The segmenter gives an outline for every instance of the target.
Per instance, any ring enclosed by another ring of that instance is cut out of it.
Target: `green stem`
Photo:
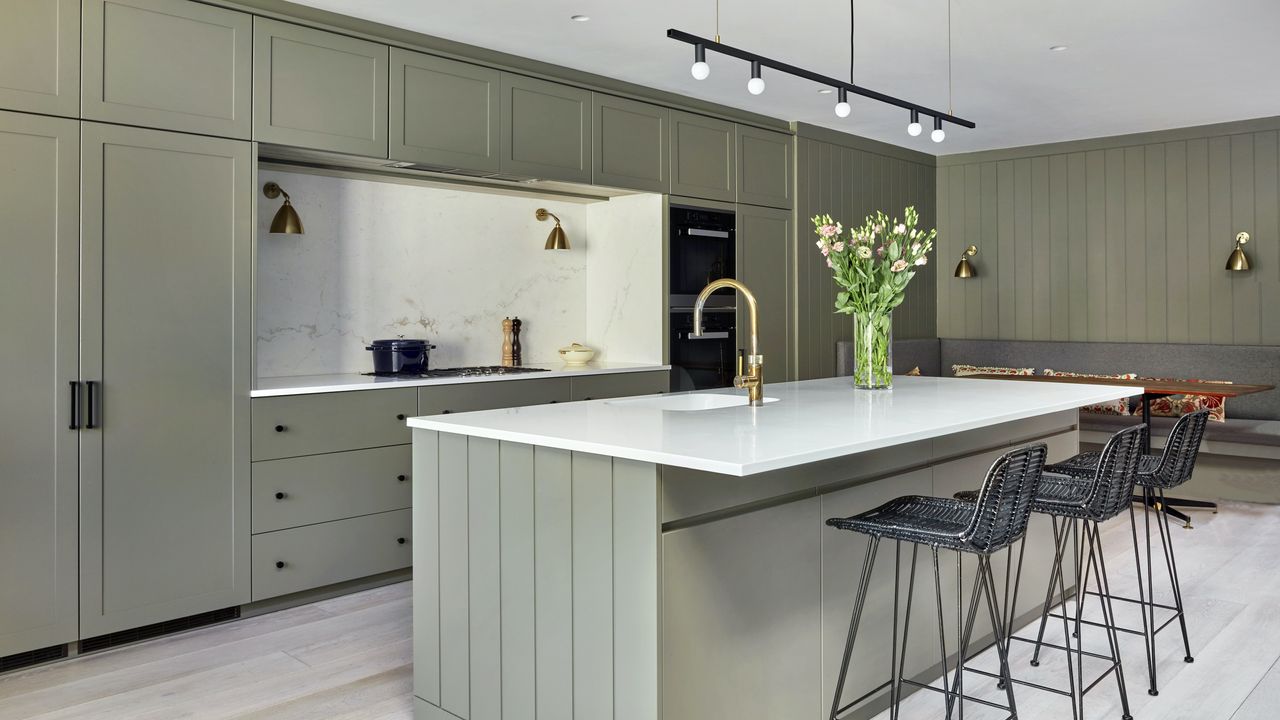
[[[892,312],[860,312],[854,314],[855,333],[854,342],[854,378],[856,386],[862,388],[888,388],[892,386],[891,350],[892,336]]]

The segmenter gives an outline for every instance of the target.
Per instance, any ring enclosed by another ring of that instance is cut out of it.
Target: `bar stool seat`
[[[962,546],[961,540],[972,523],[974,514],[974,504],[945,498],[921,496],[903,496],[874,509],[853,517],[827,519],[826,524],[831,527],[890,539],[936,546],[949,549],[956,549]]]
[[[1101,456],[1101,452],[1084,452],[1076,455],[1064,461],[1046,466],[1046,472],[1083,478],[1091,477],[1095,471]],[[1155,476],[1160,467],[1161,457],[1156,455],[1143,455],[1139,460],[1137,471],[1138,475],[1135,484],[1146,486],[1156,486],[1157,480]]]

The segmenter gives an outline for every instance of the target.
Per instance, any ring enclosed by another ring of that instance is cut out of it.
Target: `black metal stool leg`
[[[1153,504],[1154,494],[1148,489],[1144,489],[1144,495],[1148,501],[1145,505],[1144,514],[1144,523],[1146,539],[1146,549],[1147,565],[1146,569],[1147,581],[1146,585],[1149,602],[1143,609],[1146,620],[1146,625],[1149,629],[1147,634],[1149,674],[1150,684],[1148,694],[1152,696],[1159,696],[1157,673],[1156,652],[1155,596],[1154,589],[1153,562],[1151,543],[1151,512]],[[1158,514],[1157,525],[1161,522]]]
[[[1010,626],[1004,622],[1004,612],[997,612],[994,589],[995,581],[991,570],[989,556],[981,556],[979,569],[980,579],[984,587],[998,655],[1000,664],[1001,685],[1005,691],[1011,719],[1017,718],[1017,711],[1008,659]]]
[[[1037,635],[1033,657],[1030,663],[1033,667],[1039,667],[1039,656],[1048,619],[1053,606],[1053,590],[1055,579],[1062,573],[1062,563],[1065,552],[1065,540],[1067,521],[1063,521],[1060,532],[1057,516],[1050,516],[1053,527],[1055,546],[1055,553],[1042,611],[1040,626]],[[1063,611],[1065,615],[1065,596]]]
[[[1155,661],[1151,650],[1151,629],[1148,622],[1147,609],[1147,596],[1144,587],[1140,545],[1138,536],[1136,515],[1131,504],[1129,509],[1132,541],[1133,545],[1140,614],[1142,619],[1144,646],[1151,687],[1154,687],[1155,681],[1153,671]],[[1149,512],[1149,508],[1143,499],[1144,513]]]
[[[1168,519],[1164,516],[1163,523],[1162,542],[1170,577],[1177,615],[1180,625],[1185,650],[1184,662],[1190,663],[1194,662],[1189,643],[1189,638],[1185,620],[1184,604],[1182,599],[1173,546],[1172,534],[1169,528]],[[1160,502],[1165,503],[1163,489],[1159,489]]]
[[[950,717],[951,709],[950,698],[948,694],[950,688],[948,683],[950,675],[949,666],[945,645],[945,634],[943,618],[943,603],[940,578],[940,567],[937,546],[932,546],[935,593],[937,609],[938,633],[939,645],[942,667],[942,674],[944,705],[947,716]]]
[[[895,679],[895,675],[898,665],[898,637],[900,582],[901,554],[901,540],[895,540],[893,599],[893,610],[891,630],[890,692],[890,720],[896,720],[898,709],[897,695],[898,685]],[[902,652],[905,656],[905,646]]]
[[[862,572],[852,613],[840,670],[834,693],[829,720],[836,720],[840,710],[840,703],[862,612],[869,586],[879,542],[879,538],[872,535],[867,549]]]
[[[1092,522],[1092,541],[1097,547],[1097,564],[1094,571],[1098,579],[1099,599],[1104,618],[1111,655],[1114,661],[1117,683],[1122,705],[1122,720],[1132,720],[1120,652],[1116,618],[1109,585],[1109,577],[1105,563],[1105,555],[1097,522]]]
[[[908,651],[908,641],[916,571],[919,545],[912,543],[912,553],[907,598],[903,623],[902,640],[901,645],[902,649],[896,674],[890,678],[893,685],[891,695],[892,699],[891,720],[897,720],[900,711],[902,678],[905,671],[905,662]]]
[[[1064,645],[1066,656],[1066,665],[1068,672],[1068,695],[1071,700],[1073,720],[1081,720],[1080,709],[1076,700],[1077,690],[1077,681],[1074,667],[1071,661],[1071,648],[1072,636],[1066,608],[1068,598],[1065,580],[1065,574],[1060,567],[1056,577],[1059,592]],[[1064,518],[1062,554],[1065,554],[1065,544],[1067,540],[1066,527],[1066,521]],[[1079,682],[1083,685],[1084,680],[1082,675]],[[1082,649],[1077,640],[1077,650]]]

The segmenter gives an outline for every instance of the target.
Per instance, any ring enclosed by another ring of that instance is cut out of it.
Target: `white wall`
[[[658,363],[661,357],[661,196],[651,195],[586,204],[561,199],[513,196],[478,191],[350,179],[261,168],[260,185],[273,180],[289,192],[306,228],[304,236],[272,235],[266,233],[279,202],[260,197],[258,217],[257,313],[259,377],[366,371],[371,368],[367,342],[402,335],[435,343],[430,362],[435,367],[496,364],[500,361],[502,318],[517,315],[525,322],[522,337],[525,363],[558,362],[557,348],[575,341],[598,348],[604,360]],[[553,223],[536,221],[533,211],[544,206],[561,217],[573,250],[553,253],[541,249]]]

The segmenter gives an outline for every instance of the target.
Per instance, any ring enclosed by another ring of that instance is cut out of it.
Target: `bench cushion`
[[[1225,422],[1207,424],[1205,439],[1211,442],[1263,445],[1280,447],[1280,420],[1265,420],[1234,418],[1228,418]],[[1080,413],[1080,430],[1085,431],[1103,432],[1111,434],[1141,422],[1141,416],[1121,416],[1092,413]],[[1175,418],[1153,417],[1151,423],[1153,436],[1166,437],[1176,422]]]

